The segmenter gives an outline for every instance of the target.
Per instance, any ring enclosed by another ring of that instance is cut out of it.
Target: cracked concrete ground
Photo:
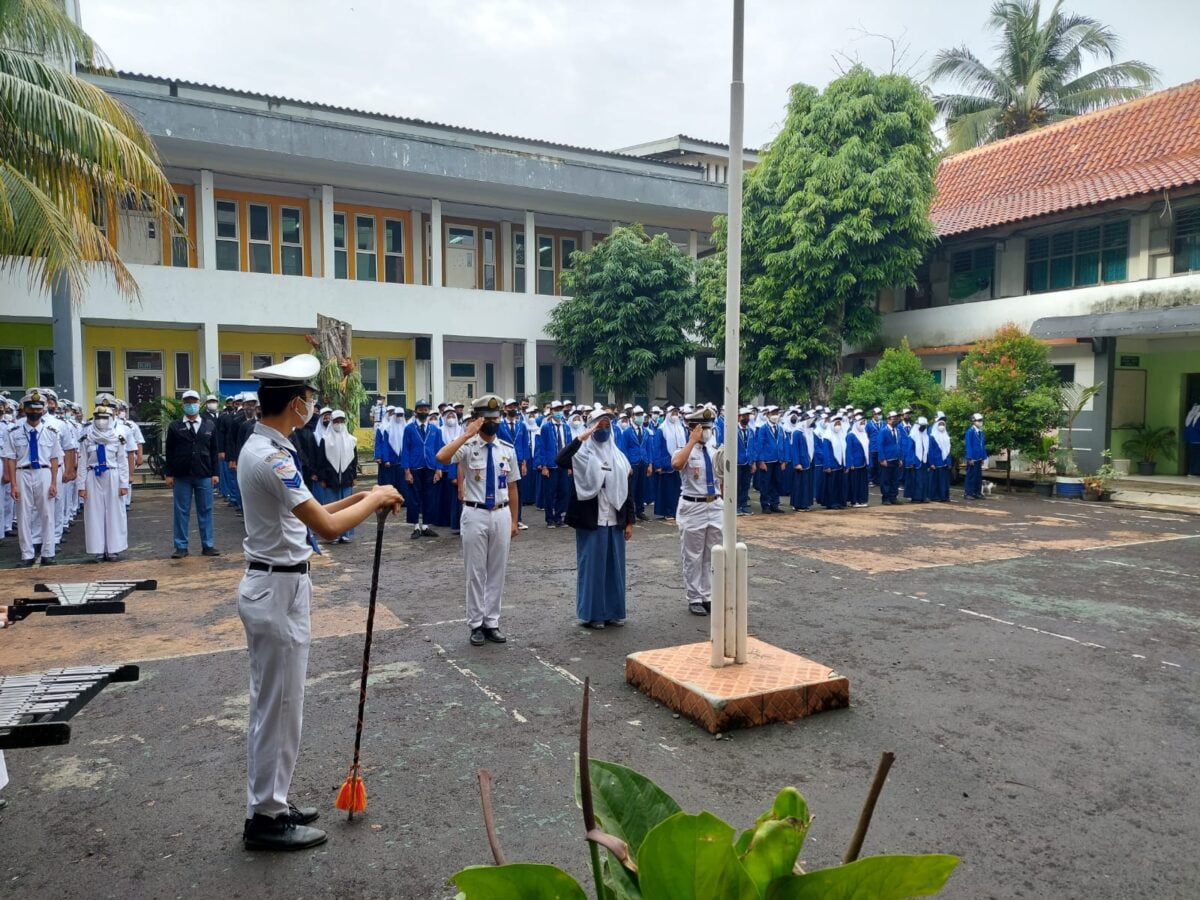
[[[689,810],[709,809],[743,828],[765,809],[778,786],[797,784],[817,817],[802,857],[811,868],[836,863],[845,849],[880,750],[898,754],[863,852],[953,852],[963,857],[945,897],[1194,897],[1200,888],[1200,781],[1195,752],[1200,715],[1200,517],[1003,495],[985,503],[806,513],[739,520],[752,557],[750,627],[759,637],[834,667],[851,679],[851,708],[717,740],[626,687],[622,660],[631,651],[704,639],[708,622],[685,614],[673,526],[640,524],[629,547],[629,626],[588,632],[574,623],[574,543],[569,530],[545,530],[533,509],[511,555],[503,621],[508,645],[470,648],[462,618],[462,563],[456,538],[410,541],[402,523],[387,532],[363,749],[370,809],[350,825],[331,806],[350,759],[370,567],[369,528],[352,545],[330,547],[315,568],[314,627],[303,745],[292,797],[319,805],[331,841],[315,851],[291,855],[248,854],[241,847],[247,670],[234,593],[240,570],[241,520],[217,504],[218,559],[170,560],[170,503],[166,493],[139,490],[133,509],[130,552],[122,563],[35,570],[0,568],[0,600],[28,594],[35,581],[157,577],[159,591],[131,595],[125,616],[29,619],[0,634],[0,673],[35,671],[66,664],[141,662],[141,681],[107,688],[74,720],[70,745],[9,752],[8,808],[0,813],[0,895],[16,897],[452,897],[446,878],[462,866],[489,861],[474,774],[491,769],[500,836],[510,859],[555,862],[586,879],[586,853],[571,787],[581,678],[593,678],[593,754],[628,764],[654,777]],[[58,559],[83,563],[81,523],[69,535]],[[0,545],[0,567],[13,566],[18,552],[13,538]]]

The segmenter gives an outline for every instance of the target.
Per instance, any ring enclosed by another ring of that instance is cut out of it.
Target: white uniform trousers
[[[13,499],[8,485],[2,485],[0,488],[0,536],[12,528],[15,523],[15,502]]]
[[[47,466],[39,469],[18,469],[16,473],[20,497],[16,504],[17,522],[22,560],[34,559],[34,544],[42,543],[41,556],[54,557],[56,547],[54,518],[55,514],[54,500],[48,496],[51,483],[51,471]]]
[[[93,469],[84,472],[87,497],[84,508],[85,545],[87,553],[92,555],[115,554],[123,552],[128,548],[127,513],[120,493],[121,480],[117,471],[111,468],[99,476]]]
[[[56,545],[62,542],[62,536],[67,519],[66,504],[67,484],[63,481],[64,465],[64,460],[60,460],[57,490],[54,500],[54,511],[55,541]]]
[[[245,573],[239,588],[238,608],[246,632],[250,666],[247,778],[247,819],[257,813],[273,817],[288,810],[288,794],[300,745],[305,682],[310,642],[310,604],[312,588],[308,574],[274,573],[251,570]]]
[[[710,503],[698,503],[685,500],[681,496],[676,509],[676,522],[680,533],[682,570],[686,603],[711,602],[712,548],[721,542],[723,499],[718,499]]]
[[[463,506],[460,525],[466,577],[466,610],[469,628],[473,629],[481,626],[491,628],[498,627],[504,581],[511,539],[511,512],[508,508],[489,510]]]

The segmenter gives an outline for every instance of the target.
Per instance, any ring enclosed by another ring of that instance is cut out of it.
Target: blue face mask
[[[552,413],[554,420],[560,421],[564,419],[564,413],[560,411],[556,411]]]
[[[607,442],[611,436],[611,428],[604,428],[596,431],[593,436],[596,441],[600,443]]]
[[[633,425],[640,425],[647,420],[645,416],[633,416]]]
[[[186,403],[182,405],[184,413],[189,416],[198,414],[199,410],[199,403]]]

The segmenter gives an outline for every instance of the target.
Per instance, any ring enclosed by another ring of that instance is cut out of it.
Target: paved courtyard
[[[639,524],[629,548],[629,625],[597,633],[578,628],[573,618],[573,534],[541,527],[534,510],[512,553],[503,620],[509,644],[471,648],[462,617],[462,565],[456,538],[411,541],[403,524],[388,526],[364,744],[369,811],[350,825],[331,806],[350,759],[369,574],[370,534],[329,550],[317,565],[304,742],[292,797],[319,805],[331,841],[315,851],[291,855],[250,854],[241,849],[247,675],[243,633],[235,611],[241,520],[218,504],[218,559],[170,560],[170,504],[165,492],[137,492],[129,553],[122,563],[19,571],[15,539],[0,544],[0,600],[28,594],[35,581],[157,577],[159,591],[131,595],[125,616],[29,619],[0,634],[0,672],[36,671],[64,664],[141,661],[141,681],[108,688],[75,719],[69,746],[8,752],[10,805],[0,815],[0,895],[16,897],[452,897],[445,878],[464,865],[489,861],[474,774],[491,769],[500,834],[510,860],[555,861],[585,879],[587,857],[571,788],[581,678],[593,678],[593,755],[630,764],[655,778],[689,810],[710,809],[741,827],[751,823],[782,784],[797,784],[817,816],[802,856],[811,868],[835,863],[843,853],[881,750],[897,755],[863,853],[945,851],[963,857],[946,897],[1194,897],[1200,889],[1200,767],[1200,517],[1012,495],[973,505],[902,507],[742,519],[751,555],[751,631],[762,639],[828,664],[851,680],[851,708],[717,740],[624,684],[623,661],[628,652],[704,639],[708,622],[685,613],[673,525]],[[81,523],[68,536],[59,560],[83,563]]]

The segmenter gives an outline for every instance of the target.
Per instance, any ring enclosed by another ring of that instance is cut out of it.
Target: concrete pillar
[[[591,373],[582,369],[577,369],[576,374],[576,383],[577,403],[581,403],[592,404],[594,395],[594,382]]]
[[[200,268],[212,270],[216,270],[216,241],[215,200],[213,190],[213,174],[211,170],[201,170],[197,196],[198,215],[197,219],[199,234],[197,244]]]
[[[431,339],[430,377],[431,382],[430,393],[430,401],[435,407],[438,402],[444,401],[446,393],[444,353],[444,335],[440,333],[433,333]],[[434,245],[436,255],[437,241]]]
[[[525,394],[530,397],[535,397],[538,392],[537,373],[537,339],[527,339],[525,343],[524,360],[525,382]]]
[[[308,247],[311,261],[311,277],[322,277],[326,268],[332,269],[333,265],[332,254],[325,254],[325,234],[331,232],[332,228],[324,228],[322,198],[315,196],[309,198],[305,242]]]
[[[411,254],[413,277],[413,284],[425,284],[423,275],[425,260],[423,242],[424,230],[421,210],[412,209],[410,218],[411,248]]]
[[[683,390],[685,403],[694,405],[696,401],[696,357],[689,357],[684,360],[684,383]]]
[[[536,217],[533,211],[527,210],[525,214],[525,227],[524,231],[525,251],[525,294],[534,295],[536,291],[538,273],[537,268],[537,262]]]
[[[582,238],[581,249],[584,251],[589,251],[593,249],[594,243],[593,230],[584,230],[582,233]]]
[[[512,342],[505,341],[500,343],[500,359],[496,382],[497,392],[504,398],[515,398],[515,348]]]
[[[610,222],[610,229],[609,233],[610,235],[617,230],[620,226],[619,222],[615,220]]]
[[[333,279],[336,273],[334,239],[334,202],[333,187],[329,185],[322,185],[320,205],[321,209],[321,242],[322,274],[324,278]],[[347,244],[349,241],[349,225],[347,225]],[[315,262],[314,263],[314,275],[317,274]]]
[[[688,254],[691,259],[697,260],[698,256],[698,233],[694,230],[690,230],[688,233]]]
[[[503,291],[512,292],[514,287],[514,271],[513,254],[512,223],[508,221],[500,221],[500,251],[501,271],[500,286]]]
[[[661,405],[666,400],[667,394],[667,377],[666,373],[660,373],[654,377],[649,399],[652,405]]]
[[[443,267],[443,259],[444,239],[443,234],[441,200],[433,199],[431,213],[431,266],[430,285],[438,287],[444,286]],[[435,368],[435,377],[440,377],[437,370]]]
[[[219,330],[217,322],[205,322],[200,325],[200,341],[201,349],[199,367],[202,380],[206,381],[213,392],[219,392],[218,386],[220,375]]]
[[[78,311],[72,302],[71,288],[65,278],[59,277],[55,281],[51,294],[52,308],[52,343],[54,374],[54,389],[60,396],[67,397],[87,407],[93,398],[84,396],[84,373],[82,325]]]

